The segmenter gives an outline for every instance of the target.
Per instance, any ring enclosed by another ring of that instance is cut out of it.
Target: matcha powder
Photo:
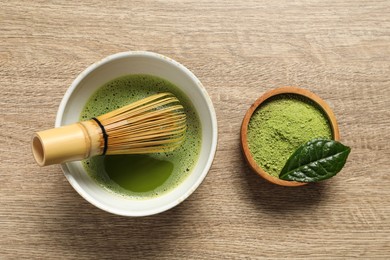
[[[261,168],[274,177],[278,177],[287,160],[290,156],[299,146],[312,139],[320,137],[332,139],[332,134],[329,122],[327,117],[322,110],[313,102],[301,96],[290,94],[283,94],[269,99],[254,112],[250,120],[248,127],[248,143],[250,151],[255,161]]]

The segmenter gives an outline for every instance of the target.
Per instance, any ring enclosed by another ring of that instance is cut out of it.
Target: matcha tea
[[[121,77],[108,82],[98,89],[90,98],[81,113],[80,120],[87,120],[91,118],[111,111],[154,94],[165,92],[169,92],[175,95],[183,106],[187,117],[187,127],[186,138],[183,144],[177,149],[172,152],[141,155],[116,155],[96,156],[83,161],[84,167],[90,176],[105,188],[118,194],[137,199],[148,198],[158,196],[172,189],[182,182],[190,173],[197,161],[200,152],[201,142],[201,128],[200,121],[194,107],[188,97],[173,84],[161,78],[149,75],[137,74],[139,75],[130,75]]]
[[[254,159],[259,166],[269,174],[278,178],[279,174],[290,156],[301,145],[312,139],[321,137],[329,139],[332,139],[332,132],[328,118],[321,108],[310,100],[299,95],[287,94],[281,94],[269,99],[254,112],[250,120],[248,127],[248,143],[249,149]]]

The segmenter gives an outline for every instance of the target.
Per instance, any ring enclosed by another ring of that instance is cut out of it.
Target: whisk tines
[[[107,154],[136,154],[166,152],[171,151],[179,147],[184,140],[187,126],[186,123],[186,115],[183,107],[175,96],[169,93],[160,93],[148,97],[98,117],[96,118],[103,124],[108,136],[107,149]]]
[[[169,93],[160,93],[148,97],[93,119],[35,133],[32,139],[32,149],[34,157],[40,166],[44,166],[52,164],[85,159],[91,156],[109,154],[135,154],[154,153],[172,151],[181,145],[184,140],[187,126],[186,119],[186,115],[183,107],[175,96]]]

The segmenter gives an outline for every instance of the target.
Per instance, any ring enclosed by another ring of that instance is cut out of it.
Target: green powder
[[[282,94],[269,99],[254,112],[250,120],[248,127],[248,143],[250,151],[255,161],[261,168],[274,177],[278,177],[287,160],[290,156],[299,146],[312,139],[320,137],[332,139],[332,133],[328,117],[324,113],[315,103],[299,95],[287,94]]]

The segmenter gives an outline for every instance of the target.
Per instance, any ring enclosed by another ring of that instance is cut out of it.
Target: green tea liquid
[[[149,198],[161,195],[171,190],[185,180],[195,165],[199,156],[201,145],[201,125],[197,114],[191,102],[186,95],[179,90],[176,86],[169,82],[158,77],[147,75],[139,74],[124,76],[113,80],[105,84],[94,93],[85,106],[80,117],[81,120],[87,120],[91,118],[108,112],[133,102],[154,94],[164,92],[171,92],[179,99],[185,110],[187,118],[187,126],[186,139],[182,146],[172,152],[143,155],[118,155],[96,156],[83,161],[84,167],[91,177],[97,181],[103,187],[118,194],[137,199]]]
[[[148,192],[154,190],[165,183],[165,182],[173,172],[174,166],[172,162],[165,160],[160,160],[147,155],[117,155],[115,156],[105,156],[104,160],[105,170],[109,178],[123,188],[133,192]]]

